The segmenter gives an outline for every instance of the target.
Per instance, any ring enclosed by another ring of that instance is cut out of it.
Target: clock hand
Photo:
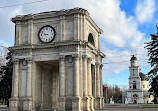
[[[49,35],[47,34],[43,33],[45,34],[43,35]]]

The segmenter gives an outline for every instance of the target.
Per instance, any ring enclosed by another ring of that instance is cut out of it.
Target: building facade
[[[75,111],[79,111],[83,110],[87,111],[103,108],[104,104],[103,100],[102,77],[102,60],[105,56],[100,50],[100,35],[102,31],[95,23],[91,18],[87,10],[80,8],[74,8],[74,9],[46,12],[35,14],[22,15],[18,15],[11,20],[15,23],[15,45],[8,49],[13,52],[13,78],[12,95],[10,101],[10,111],[50,111],[54,110],[63,111],[70,110]]]
[[[130,64],[129,71],[130,72],[129,79],[129,88],[126,93],[125,91],[122,96],[123,96],[123,103],[136,103],[134,104],[141,103],[146,103],[144,104],[150,103],[152,102],[153,96],[149,94],[151,93],[147,91],[149,90],[149,82],[147,76],[141,72],[138,65],[137,64],[137,58],[133,55],[130,60]]]

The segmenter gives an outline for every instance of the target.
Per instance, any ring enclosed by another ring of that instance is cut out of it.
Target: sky
[[[90,14],[90,15],[97,25],[103,30],[103,34],[101,34],[101,51],[107,56],[103,60],[103,84],[114,85],[119,85],[120,87],[124,87],[128,88],[128,84],[129,70],[131,54],[135,54],[138,60],[138,64],[140,67],[142,72],[146,74],[151,68],[147,61],[148,58],[146,49],[144,49],[145,44],[143,43],[150,41],[150,34],[156,34],[156,29],[155,24],[158,23],[158,0],[1,0],[0,3],[0,45],[6,47],[14,45],[14,25],[11,21],[11,18],[17,15],[22,15],[26,14],[43,12],[56,10],[67,9],[78,7],[86,9]],[[26,5],[16,5],[19,4],[25,4]]]

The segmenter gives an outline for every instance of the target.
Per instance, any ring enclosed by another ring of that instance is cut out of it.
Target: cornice
[[[10,20],[13,20],[11,21],[15,23],[17,21],[23,21],[31,19],[37,19],[48,18],[57,17],[69,15],[78,14],[83,14],[87,16],[89,16],[90,15],[87,10],[86,10],[82,8],[72,8],[74,9],[70,9],[64,10],[66,9],[54,11],[45,12],[34,14],[22,15],[18,15]]]
[[[87,19],[92,26],[98,31],[98,33],[102,34],[103,32],[103,30],[99,28],[96,24],[89,15],[88,17],[87,15]]]
[[[45,44],[35,44],[21,45],[11,47],[7,48],[11,51],[18,50],[34,50],[39,49],[54,48],[58,48],[62,47],[60,48],[67,46],[86,46],[91,49],[92,53],[94,53],[94,54],[102,57],[103,58],[106,56],[101,52],[98,50],[92,45],[86,41],[80,41],[72,40],[74,41],[70,40],[72,41],[66,41],[56,42]]]

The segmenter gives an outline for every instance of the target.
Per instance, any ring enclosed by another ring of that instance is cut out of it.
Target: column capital
[[[12,61],[15,63],[19,63],[20,60],[18,59],[13,59]]]
[[[62,20],[65,19],[65,16],[60,16],[61,21]]]
[[[74,58],[75,59],[79,59],[79,54],[75,54],[71,56]]]
[[[59,57],[60,60],[65,60],[65,55],[62,55],[60,56]]]
[[[83,60],[84,59],[87,59],[87,55],[82,55]]]
[[[103,64],[101,62],[100,68],[104,67],[103,66]]]
[[[27,61],[27,63],[32,63],[33,59],[32,61],[32,58],[25,58],[27,59],[23,59]]]
[[[92,58],[88,57],[87,60],[89,62],[93,61],[92,60]]]
[[[96,64],[97,67],[98,65],[98,67],[102,65],[102,63],[98,61],[94,64]]]

